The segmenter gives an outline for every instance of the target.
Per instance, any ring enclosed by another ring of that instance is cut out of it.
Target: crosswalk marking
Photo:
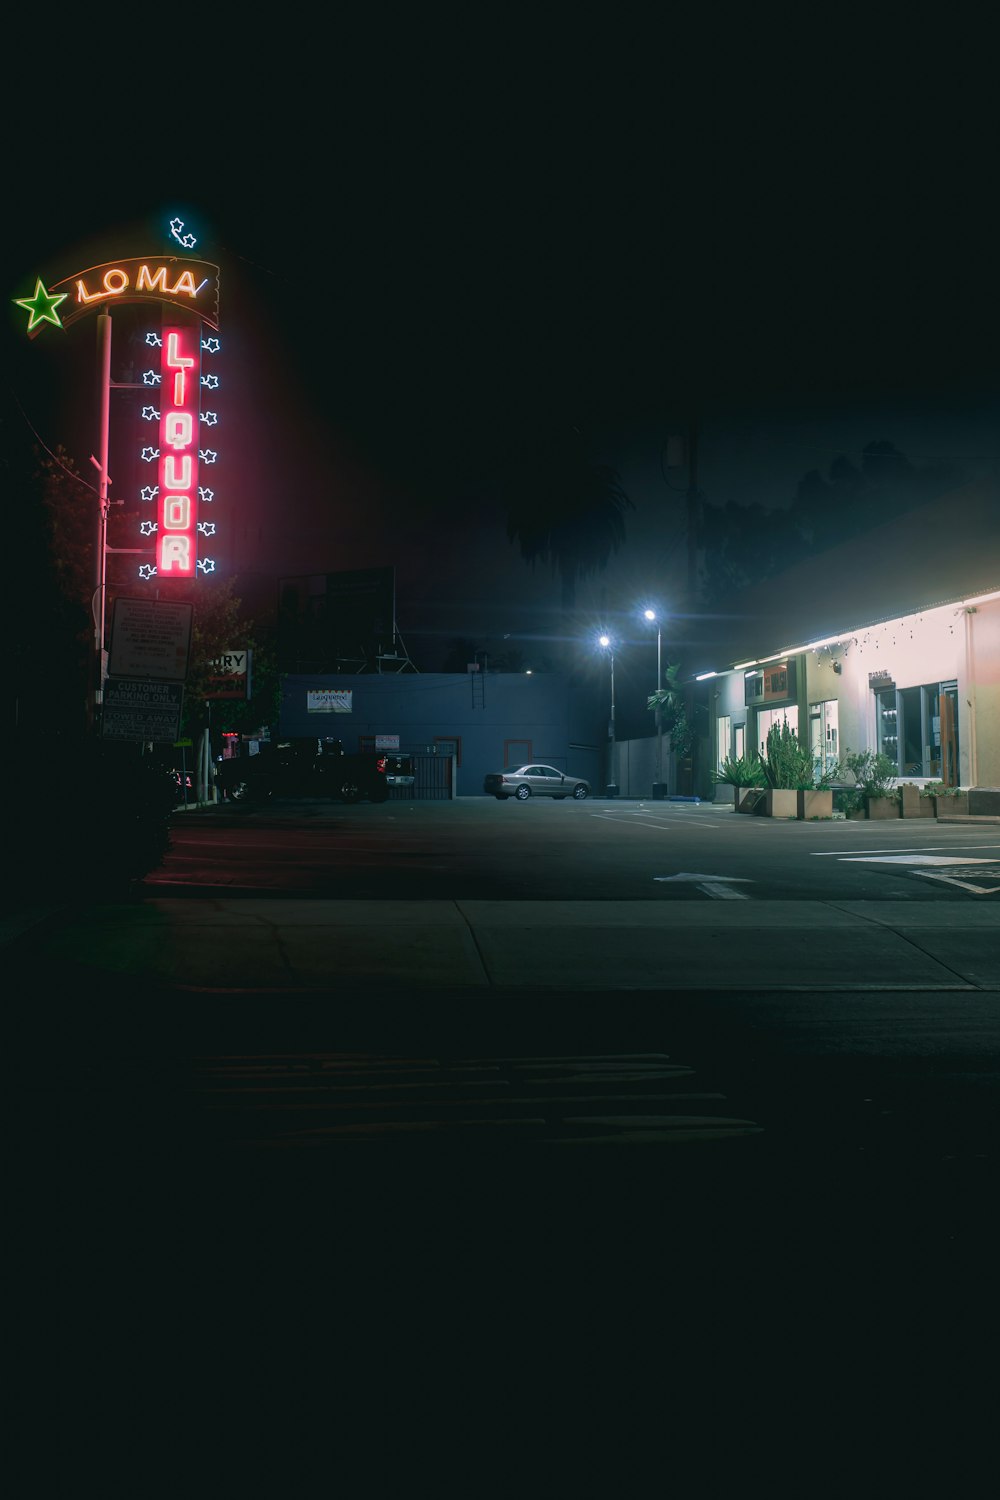
[[[918,865],[922,864],[944,866],[979,864],[997,864],[997,860],[984,858],[980,859],[955,856],[943,856],[916,853],[912,854],[902,854],[856,855],[842,856],[844,862],[858,862],[891,863],[910,865]]]

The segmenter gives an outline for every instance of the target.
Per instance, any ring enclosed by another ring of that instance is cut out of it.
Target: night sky
[[[504,514],[489,498],[491,477],[546,434],[574,426],[619,473],[633,504],[626,545],[605,574],[581,584],[577,602],[595,618],[626,617],[641,598],[672,609],[684,578],[683,498],[661,468],[667,438],[699,419],[699,487],[709,502],[787,506],[803,473],[886,438],[915,461],[946,456],[994,473],[1000,448],[994,100],[974,36],[849,36],[738,30],[719,15],[644,32],[624,21],[587,31],[551,22],[522,37],[490,28],[361,37],[333,29],[303,45],[281,42],[254,66],[221,56],[186,120],[193,148],[170,147],[144,111],[118,91],[81,152],[64,127],[91,102],[80,62],[59,79],[59,104],[23,134],[34,168],[10,173],[4,282],[10,299],[113,252],[181,211],[202,232],[199,252],[222,265],[222,328],[242,417],[234,568],[247,595],[274,598],[277,577],[384,565],[397,569],[397,623],[409,655],[428,671],[456,637],[495,651],[516,642],[530,657],[559,632],[558,587],[545,570],[530,571],[506,536]],[[29,346],[10,307],[8,441],[65,441],[84,465],[95,442],[68,371],[90,365],[91,322],[73,328],[74,359]]]

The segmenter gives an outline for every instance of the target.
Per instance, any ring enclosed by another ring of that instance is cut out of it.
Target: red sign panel
[[[165,326],[162,333],[161,402],[159,441],[159,479],[156,566],[159,577],[194,578],[197,566],[198,474],[200,402],[200,333],[197,325],[187,326]]]

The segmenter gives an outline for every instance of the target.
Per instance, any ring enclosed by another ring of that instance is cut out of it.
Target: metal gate
[[[454,795],[455,772],[454,768],[455,756],[413,751],[414,781],[413,786],[391,787],[388,800],[451,800]]]

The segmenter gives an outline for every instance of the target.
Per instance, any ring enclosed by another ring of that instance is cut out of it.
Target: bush
[[[781,725],[772,725],[768,732],[762,765],[767,785],[775,789],[799,790],[813,788],[815,784],[813,757],[810,749],[801,743],[788,724],[787,719],[783,719]]]
[[[845,754],[843,765],[854,777],[857,789],[863,798],[898,797],[898,792],[894,785],[898,767],[884,753],[869,751]]]
[[[846,788],[842,787],[834,789],[833,804],[835,810],[847,816],[853,813],[862,811],[864,806],[864,797],[857,787]]]
[[[153,757],[141,755],[139,746],[83,738],[61,747],[59,789],[43,798],[14,798],[6,837],[17,862],[19,888],[25,893],[58,891],[60,897],[83,901],[128,899],[137,882],[159,866],[169,848],[170,820],[174,803],[174,784]]]
[[[764,769],[759,756],[754,752],[748,756],[726,757],[720,769],[712,773],[713,783],[744,787],[762,787],[766,785]]]

